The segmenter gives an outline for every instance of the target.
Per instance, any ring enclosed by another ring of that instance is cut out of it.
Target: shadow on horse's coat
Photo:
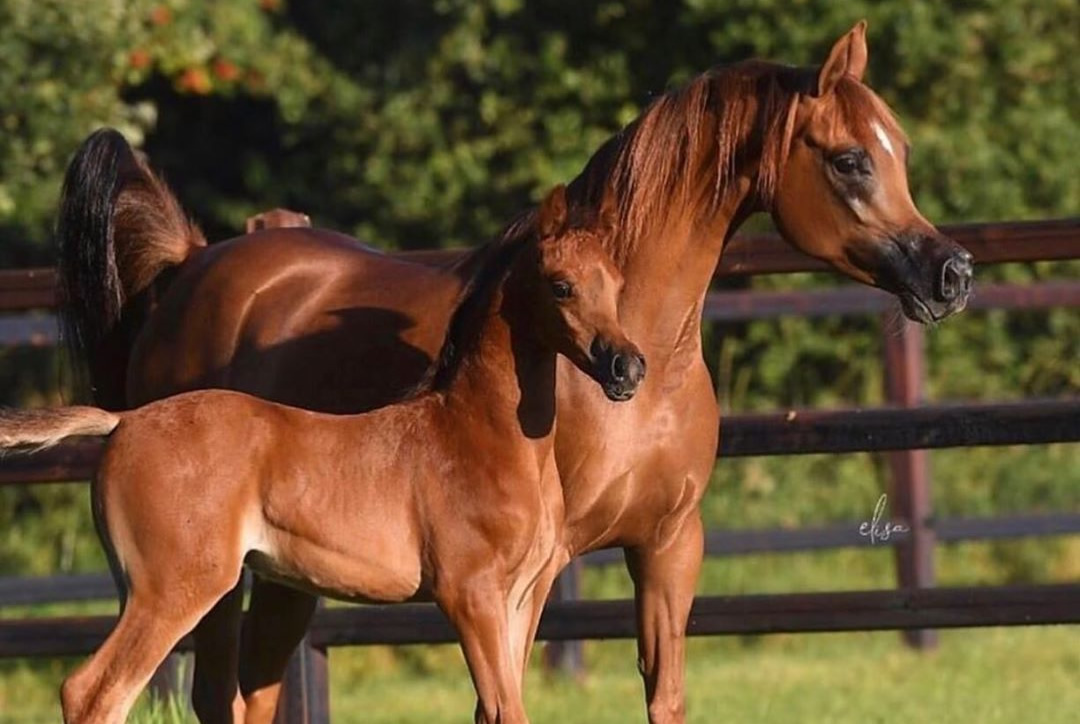
[[[868,60],[863,23],[839,38],[820,67],[796,68],[756,60],[714,69],[655,99],[638,118],[600,148],[566,191],[571,214],[585,220],[601,215],[605,198],[612,200],[619,230],[606,244],[626,282],[619,314],[623,325],[649,359],[649,375],[634,400],[615,411],[592,381],[564,362],[558,364],[556,451],[566,515],[563,537],[568,557],[601,547],[623,546],[636,594],[639,655],[650,722],[684,722],[684,633],[702,557],[703,535],[698,506],[715,461],[719,413],[699,341],[703,298],[726,241],[752,213],[768,212],[787,241],[851,277],[896,293],[909,317],[925,323],[963,309],[971,287],[971,256],[926,221],[911,200],[905,171],[909,145],[891,111],[861,80]],[[230,387],[315,408],[365,410],[405,394],[418,382],[417,354],[436,355],[454,302],[482,252],[447,269],[371,252],[332,232],[304,229],[265,231],[205,248],[186,220],[153,231],[156,252],[133,256],[146,264],[182,258],[171,281],[151,282],[145,324],[124,323],[141,305],[130,280],[147,276],[102,264],[144,247],[146,235],[135,222],[95,236],[77,225],[91,209],[108,217],[112,188],[125,200],[128,181],[114,184],[91,163],[74,163],[60,225],[62,276],[73,290],[62,312],[83,346],[74,354],[94,369],[102,405],[122,408],[203,384],[213,370]],[[197,637],[196,693],[206,699],[232,697],[238,670],[249,722],[270,721],[285,661],[304,631],[314,601],[269,582],[258,582],[245,624],[251,632],[274,630],[277,636],[246,635],[240,654],[212,632],[234,618],[232,603],[211,615]],[[131,154],[120,136],[104,132],[88,140],[77,158],[107,159]],[[119,310],[76,292],[96,279],[125,301]],[[341,309],[384,310],[386,328],[375,317],[335,318]],[[535,227],[536,215],[528,212],[507,228],[506,239]],[[119,359],[127,367],[123,381],[105,379]],[[258,362],[265,351],[274,361],[264,369]],[[175,202],[160,188],[162,208]],[[341,356],[357,362],[339,367]]]

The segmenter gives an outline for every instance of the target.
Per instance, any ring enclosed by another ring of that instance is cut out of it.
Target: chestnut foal
[[[46,447],[70,435],[110,436],[92,487],[93,511],[115,575],[127,597],[117,626],[94,656],[65,682],[61,697],[66,722],[121,722],[154,670],[174,646],[236,584],[245,563],[259,575],[305,590],[359,602],[398,602],[432,596],[456,628],[479,699],[477,722],[526,722],[520,686],[541,610],[554,576],[566,564],[561,487],[553,454],[556,354],[560,352],[596,382],[613,401],[631,398],[645,372],[644,360],[616,321],[622,278],[602,248],[598,232],[568,228],[564,191],[558,186],[538,211],[534,232],[492,247],[454,314],[441,354],[413,396],[405,402],[354,416],[315,413],[224,390],[187,392],[122,414],[85,406],[43,411],[9,411],[0,418],[0,445]]]

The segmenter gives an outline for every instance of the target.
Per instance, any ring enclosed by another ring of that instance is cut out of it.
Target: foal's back
[[[112,521],[135,520],[141,528],[154,529],[154,541],[177,550],[203,550],[207,560],[251,554],[250,565],[265,575],[342,598],[366,600],[402,600],[413,596],[420,585],[422,539],[419,491],[440,475],[449,490],[455,485],[441,441],[437,399],[426,397],[357,416],[328,415],[289,407],[231,391],[213,390],[186,393],[128,412],[108,442],[96,483],[105,516]],[[228,551],[209,549],[210,540],[228,547]],[[123,513],[134,505],[141,509],[138,517]],[[124,547],[122,534],[113,546]],[[153,497],[155,505],[139,504]],[[174,498],[176,505],[159,504]]]

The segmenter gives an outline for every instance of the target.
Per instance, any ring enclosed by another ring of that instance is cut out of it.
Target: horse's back
[[[323,230],[294,228],[267,230],[214,245],[190,259],[169,286],[137,338],[128,380],[128,402],[136,404],[185,390],[207,387],[236,389],[289,404],[328,411],[354,411],[376,407],[397,398],[423,374],[442,341],[449,316],[463,282],[455,268],[427,265],[376,252],[341,234]]]

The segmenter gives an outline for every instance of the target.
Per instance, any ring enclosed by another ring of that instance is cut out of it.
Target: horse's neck
[[[640,339],[649,347],[653,357],[669,355],[680,349],[698,344],[704,298],[727,240],[752,210],[747,203],[751,182],[747,177],[736,177],[728,186],[723,197],[709,216],[701,219],[672,213],[668,223],[660,225],[639,239],[623,257],[622,271],[626,284],[619,315],[629,334],[636,340]]]
[[[505,283],[495,295],[476,342],[462,361],[457,374],[449,386],[446,397],[448,405],[460,408],[457,412],[475,420],[486,420],[496,431],[519,430],[530,440],[544,441],[551,434],[554,421],[556,353],[536,338],[535,330],[528,313],[528,302],[515,294],[504,295]]]

